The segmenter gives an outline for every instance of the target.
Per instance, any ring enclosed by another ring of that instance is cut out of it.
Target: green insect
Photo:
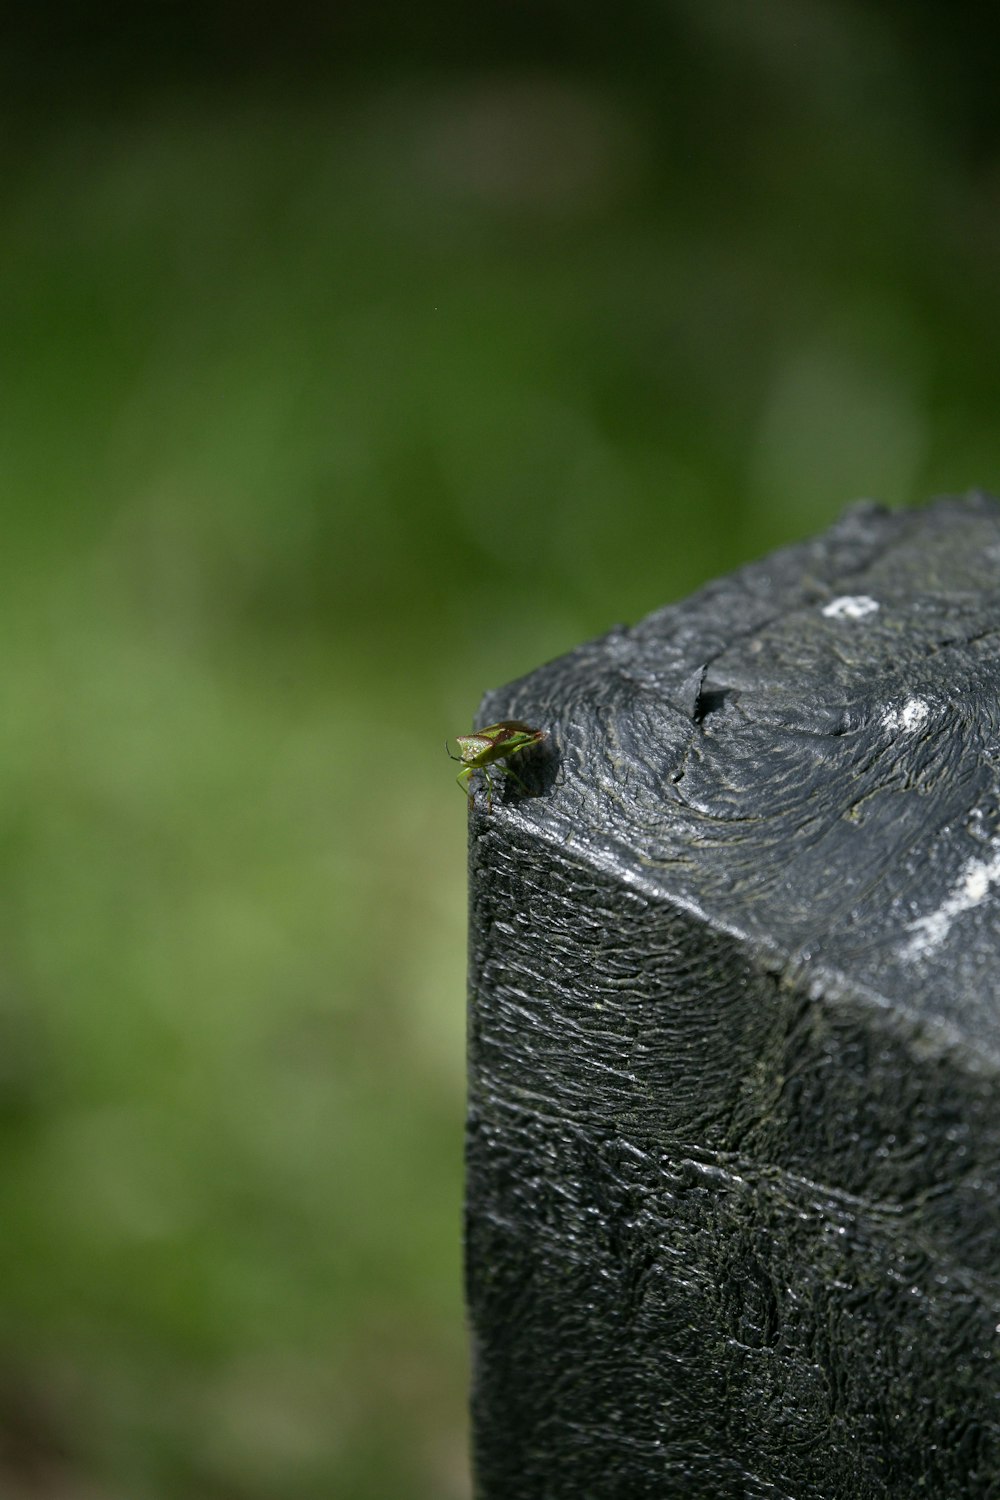
[[[457,780],[472,802],[471,781],[475,770],[482,770],[487,782],[489,808],[492,812],[492,781],[488,767],[492,766],[505,774],[513,777],[524,790],[528,790],[523,781],[511,767],[501,763],[521,751],[538,744],[547,737],[547,731],[534,728],[520,721],[501,721],[471,734],[454,737],[462,753],[450,757],[463,763],[463,769],[458,773]]]

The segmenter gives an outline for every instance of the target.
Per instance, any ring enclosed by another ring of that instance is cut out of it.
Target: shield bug
[[[520,721],[502,721],[470,734],[454,737],[461,753],[450,757],[463,763],[463,769],[458,773],[457,780],[472,801],[471,782],[475,770],[482,770],[487,782],[489,807],[492,811],[492,783],[489,766],[511,776],[525,790],[524,782],[510,766],[503,763],[519,752],[538,744],[547,737],[547,731],[534,728]]]

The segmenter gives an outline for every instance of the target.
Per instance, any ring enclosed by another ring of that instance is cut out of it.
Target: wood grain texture
[[[549,729],[548,752],[518,766],[533,795],[507,784],[489,815],[480,794],[470,819],[471,915],[467,1279],[474,1354],[473,1417],[477,1500],[631,1500],[635,1497],[1000,1497],[1000,507],[975,495],[904,514],[860,506],[819,539],[779,552],[626,629],[617,630],[484,700],[479,723],[514,717]]]

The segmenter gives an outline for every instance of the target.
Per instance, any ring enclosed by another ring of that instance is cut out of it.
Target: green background
[[[469,1496],[460,1259],[466,813],[442,741],[469,726],[480,695],[619,621],[630,621],[768,548],[819,529],[861,495],[896,505],[999,481],[1000,173],[993,104],[995,44],[960,6],[773,0],[667,0],[618,8],[525,3],[316,8],[83,6],[21,17],[4,53],[0,209],[0,698],[0,1493],[15,1500],[460,1500]]]

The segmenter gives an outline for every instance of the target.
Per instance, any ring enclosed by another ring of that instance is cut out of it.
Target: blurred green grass
[[[75,1500],[458,1499],[468,1495],[459,1243],[464,1012],[464,807],[441,741],[468,725],[482,691],[783,541],[819,528],[860,494],[899,504],[993,480],[1000,454],[994,411],[1000,175],[926,114],[918,66],[891,31],[852,7],[788,5],[747,29],[736,6],[686,11],[693,72],[677,105],[629,89],[623,73],[542,65],[370,71],[327,93],[235,87],[154,93],[115,115],[97,108],[9,137],[0,250],[0,489],[4,510],[0,743],[0,1141],[0,1473],[5,1495]]]

